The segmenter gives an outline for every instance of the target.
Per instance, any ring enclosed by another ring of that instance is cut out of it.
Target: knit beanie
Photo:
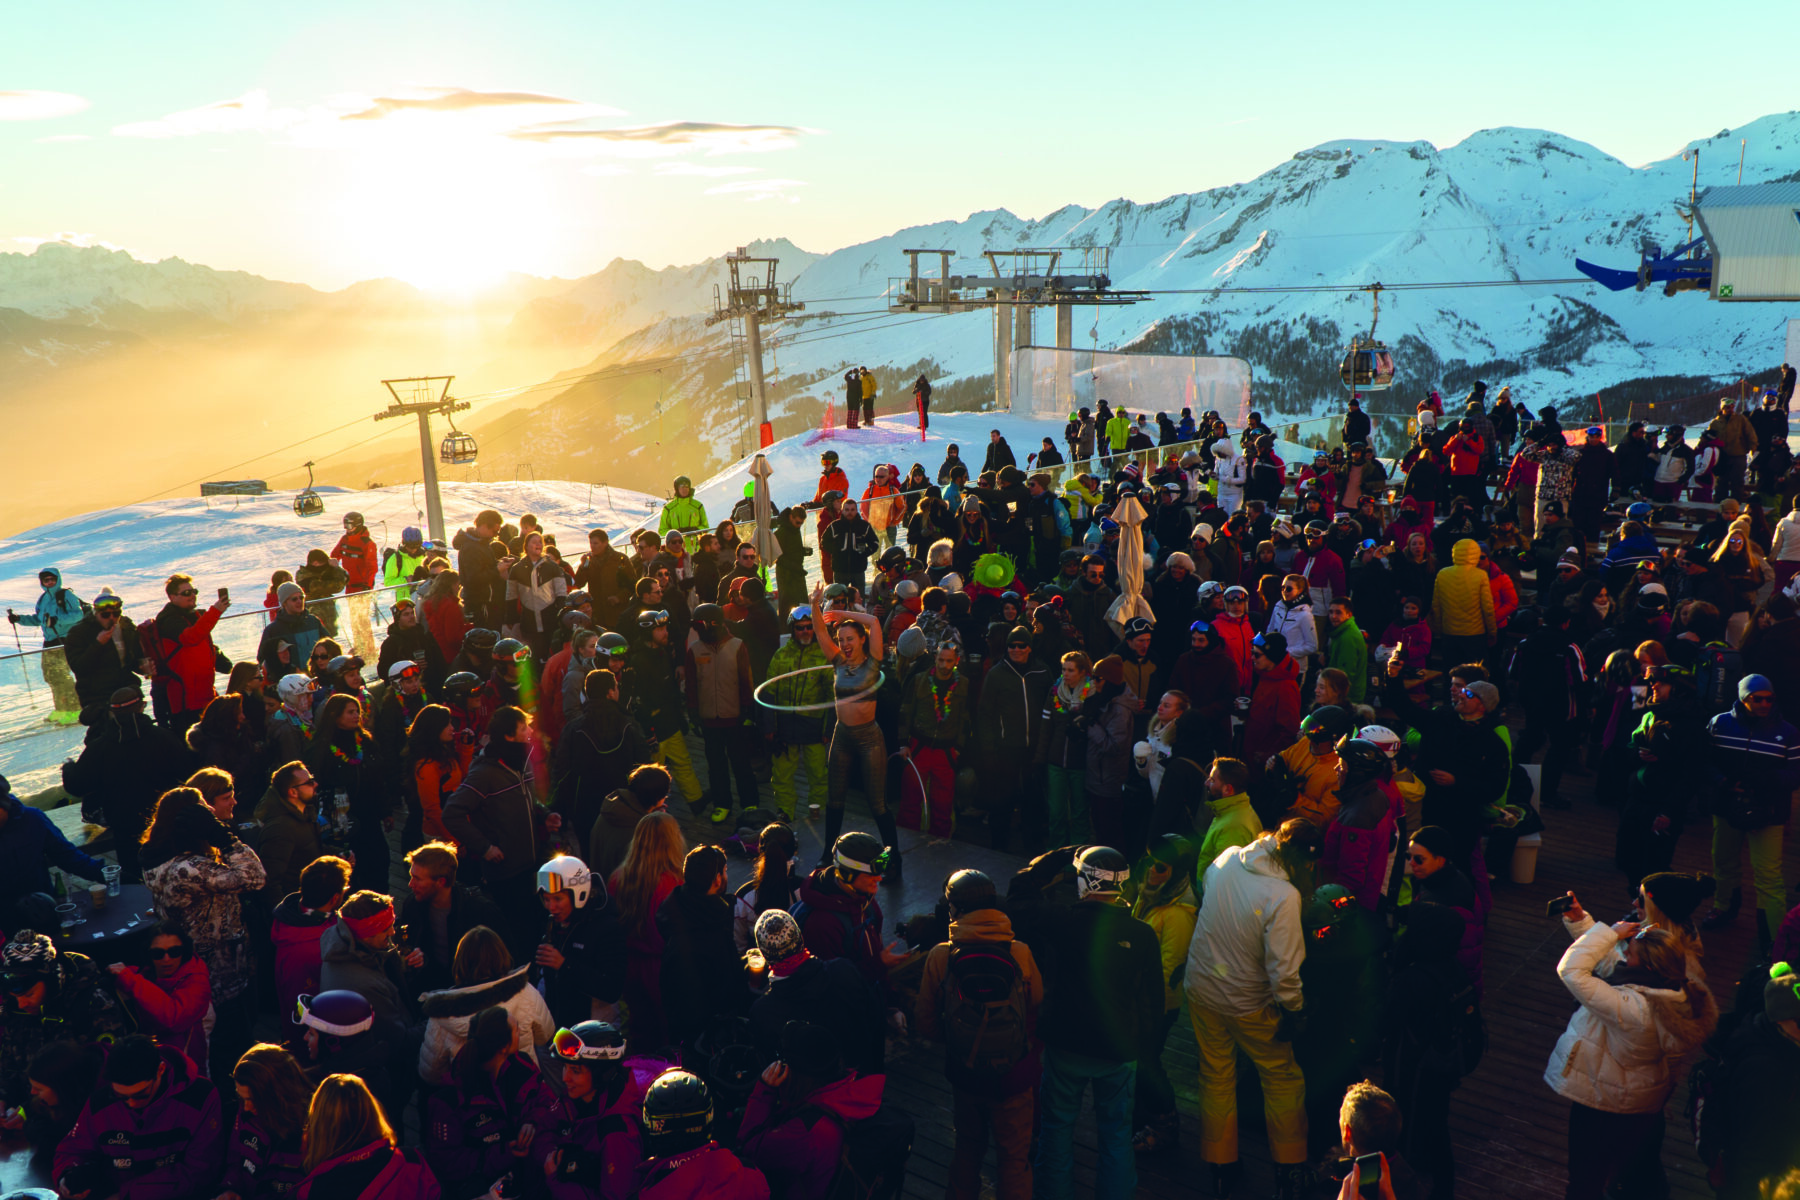
[[[1124,683],[1124,666],[1122,658],[1117,655],[1108,655],[1094,665],[1094,675],[1109,684],[1120,685]]]
[[[1191,573],[1195,570],[1193,559],[1186,553],[1177,551],[1169,555],[1165,562],[1165,566],[1171,569],[1179,567]]]
[[[276,590],[277,604],[284,604],[291,598],[295,596],[304,597],[304,589],[296,583],[289,581],[279,585]]]
[[[766,961],[772,964],[779,963],[805,951],[804,939],[797,923],[788,911],[771,908],[758,918],[754,927],[755,940]]]
[[[1469,685],[1467,689],[1473,696],[1481,702],[1485,713],[1492,713],[1500,706],[1500,694],[1498,688],[1492,683],[1485,681],[1478,681]]]
[[[1649,875],[1642,880],[1642,888],[1659,909],[1677,924],[1686,924],[1703,902],[1716,892],[1716,884],[1712,876],[1704,873],[1659,872]]]

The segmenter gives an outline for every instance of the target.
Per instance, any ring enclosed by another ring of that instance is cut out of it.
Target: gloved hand
[[[18,619],[15,613],[9,608],[7,611],[7,618],[10,623],[16,626],[18,623]]]
[[[1279,1042],[1293,1042],[1304,1032],[1306,1021],[1304,1009],[1282,1009],[1274,1037]]]

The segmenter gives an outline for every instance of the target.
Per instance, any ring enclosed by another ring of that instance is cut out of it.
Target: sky
[[[9,6],[0,25],[0,251],[27,251],[46,238],[121,247],[144,259],[171,257],[330,288],[385,275],[448,291],[475,289],[510,271],[575,278],[623,256],[657,267],[695,262],[756,238],[782,237],[822,252],[916,225],[1000,207],[1028,216],[1120,197],[1143,202],[1249,179],[1313,144],[1341,138],[1425,139],[1442,147],[1497,124],[1555,129],[1637,165],[1795,101],[1754,87],[1676,85],[1674,43],[1702,46],[1721,28],[1668,1],[1478,6],[1413,3],[1040,3],[776,4],[566,2],[241,4],[188,0],[169,6],[98,0],[80,5]],[[1729,0],[1712,22],[1752,37],[1792,20],[1792,0]]]

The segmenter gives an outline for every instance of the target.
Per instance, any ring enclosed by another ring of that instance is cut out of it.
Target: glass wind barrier
[[[77,707],[72,679],[61,646],[42,649],[26,646],[22,653],[16,646],[0,651],[0,775],[4,775],[17,795],[26,796],[60,783],[60,764],[79,755],[87,727],[68,715]],[[400,589],[384,588],[312,601],[307,606],[345,653],[361,655],[366,661],[365,678],[371,678],[380,642],[392,620],[392,605],[396,592],[411,593],[410,584]],[[263,608],[259,599],[250,603],[239,602],[221,618],[213,632],[214,645],[232,663],[253,661],[272,610]],[[154,613],[146,610],[124,615],[135,624],[154,618]],[[221,673],[215,684],[223,692],[228,678]]]

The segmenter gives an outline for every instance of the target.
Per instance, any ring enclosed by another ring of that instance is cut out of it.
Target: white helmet
[[[306,694],[313,686],[313,680],[305,674],[295,673],[282,677],[277,686],[277,695],[283,704],[295,708],[300,707]]]
[[[1131,873],[1130,864],[1123,854],[1115,849],[1103,846],[1086,846],[1076,856],[1073,864],[1077,873],[1077,894],[1082,899],[1096,891],[1110,895],[1119,895]]]
[[[964,585],[961,576],[953,571],[943,576],[938,585],[944,590],[951,593],[962,592]]]
[[[557,894],[566,891],[572,893],[574,906],[578,909],[585,907],[593,887],[593,875],[581,859],[566,855],[558,855],[540,866],[537,875],[537,890],[541,893]]]
[[[1356,738],[1373,743],[1389,759],[1395,758],[1402,743],[1401,738],[1386,726],[1370,725],[1362,728],[1357,732]]]

